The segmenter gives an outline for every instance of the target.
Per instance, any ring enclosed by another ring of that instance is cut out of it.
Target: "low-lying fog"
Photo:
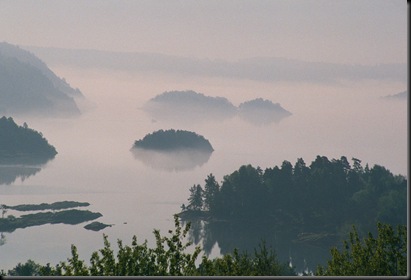
[[[319,84],[274,82],[258,82],[245,80],[210,78],[154,73],[146,74],[131,72],[74,68],[50,65],[54,72],[82,90],[87,100],[77,100],[83,114],[76,118],[42,118],[14,117],[19,126],[25,121],[32,128],[41,132],[58,151],[57,156],[39,171],[22,182],[18,179],[11,185],[0,185],[0,191],[5,204],[43,203],[65,200],[85,201],[91,203],[90,209],[104,214],[100,221],[115,225],[104,230],[114,245],[117,237],[129,243],[135,233],[141,242],[146,239],[153,245],[153,228],[160,228],[163,233],[173,227],[172,214],[180,211],[181,204],[186,203],[192,184],[203,184],[207,175],[213,173],[219,181],[245,163],[264,168],[280,165],[284,159],[294,164],[301,156],[308,165],[320,154],[332,159],[345,155],[349,159],[355,157],[370,165],[381,164],[396,174],[407,175],[407,102],[380,98],[404,90],[403,83],[367,81],[323,85]],[[141,108],[145,102],[157,95],[170,90],[193,90],[204,95],[224,97],[237,106],[246,101],[261,97],[278,104],[293,114],[279,122],[266,125],[255,125],[236,116],[222,121],[210,120],[177,122],[173,120],[154,120]],[[79,226],[55,225],[21,229],[5,235],[5,242],[0,251],[0,258],[5,269],[15,266],[18,261],[23,262],[32,257],[42,263],[64,260],[69,256],[71,243],[78,245],[80,256],[87,260],[92,251],[102,247],[102,233],[90,232]],[[156,130],[169,128],[194,131],[209,140],[214,149],[208,160],[191,168],[176,169],[153,165],[136,158],[130,150],[135,141]],[[212,254],[219,254],[217,247]],[[59,237],[64,233],[64,241]],[[26,240],[27,233],[32,237]]]

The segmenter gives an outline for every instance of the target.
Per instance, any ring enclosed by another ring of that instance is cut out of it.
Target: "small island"
[[[137,148],[149,150],[164,151],[194,150],[207,152],[211,154],[214,150],[209,141],[202,136],[190,131],[169,129],[171,130],[159,130],[145,136],[143,139],[135,141],[135,142],[132,148],[136,149]]]
[[[28,127],[29,126],[25,123],[21,126],[17,125],[11,117],[8,118],[4,116],[0,118],[0,164],[44,164],[49,160],[54,158],[57,153],[55,147],[49,144],[47,140],[43,137],[42,133],[36,131]]]
[[[261,98],[257,98],[240,104],[239,109],[239,116],[243,119],[251,123],[259,125],[269,124],[274,122],[276,123],[287,117],[293,115],[289,111],[285,110],[279,103],[273,103],[272,101],[263,99]]]
[[[48,203],[34,204],[26,204],[11,206],[1,204],[0,207],[2,214],[0,221],[0,232],[12,232],[19,228],[23,228],[48,224],[60,224],[58,223],[73,225],[79,224],[88,221],[94,220],[102,216],[102,214],[97,212],[92,212],[88,210],[76,209],[72,209],[70,208],[85,207],[91,205],[86,202],[66,201],[62,201],[49,204]],[[9,210],[18,211],[39,211],[41,212],[32,213],[19,216],[10,215],[6,215]],[[107,226],[103,224],[94,224],[90,227],[97,231],[97,227]],[[51,211],[43,211],[45,210],[53,210]]]
[[[91,222],[91,223],[84,226],[85,229],[95,231],[99,231],[107,227],[111,227],[113,225],[105,224],[100,222],[94,221],[96,222]]]
[[[230,101],[223,97],[216,96],[218,97],[207,96],[201,93],[196,92],[192,90],[188,90],[184,91],[168,91],[156,96],[148,101],[142,109],[149,114],[153,119],[164,120],[171,120],[183,122],[189,122],[193,121],[200,122],[213,120],[219,121],[227,119],[235,116],[237,112],[237,108]]]

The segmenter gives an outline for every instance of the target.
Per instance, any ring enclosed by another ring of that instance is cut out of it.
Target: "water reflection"
[[[189,239],[196,245],[200,244],[208,256],[217,243],[221,254],[225,254],[233,252],[234,248],[253,254],[255,250],[264,239],[268,246],[273,248],[281,262],[289,262],[292,258],[292,264],[297,272],[310,271],[315,271],[317,265],[326,265],[326,261],[331,258],[330,252],[330,248],[334,246],[339,247],[342,243],[336,235],[322,233],[314,228],[287,228],[267,222],[254,220],[252,221],[230,222],[226,221],[203,221],[199,219],[189,219],[182,222],[190,222],[191,226],[189,234]]]
[[[211,152],[202,151],[193,149],[180,149],[176,151],[160,151],[144,149],[136,148],[132,148],[131,150],[135,158],[139,160],[146,165],[156,169],[170,171],[168,172],[177,171],[175,172],[191,170],[197,167],[201,166],[207,162],[211,156]]]
[[[49,159],[41,158],[31,158],[23,160],[18,160],[13,159],[7,160],[4,159],[0,160],[0,185],[9,185],[14,183],[18,178],[22,181],[26,180],[29,177],[33,176],[39,172],[40,172],[42,168],[46,165]]]

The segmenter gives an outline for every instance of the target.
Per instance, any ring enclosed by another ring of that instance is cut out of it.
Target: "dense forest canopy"
[[[8,118],[4,116],[0,118],[0,163],[7,164],[12,164],[17,163],[21,164],[35,162],[43,160],[47,161],[48,159],[52,159],[57,153],[56,149],[51,145],[48,142],[41,133],[29,128],[25,122],[22,126],[17,125],[11,117]]]
[[[213,220],[239,221],[244,222],[257,219],[273,223],[290,228],[303,229],[312,228],[326,232],[332,232],[342,235],[346,234],[352,225],[356,225],[360,232],[365,233],[372,230],[377,222],[381,222],[395,226],[407,224],[407,179],[401,175],[394,175],[383,166],[375,165],[370,169],[367,163],[364,168],[359,159],[352,158],[352,165],[344,155],[339,159],[330,160],[324,156],[318,156],[308,167],[302,158],[298,159],[294,165],[287,161],[283,161],[282,165],[264,169],[247,165],[242,166],[231,174],[224,176],[222,183],[218,183],[212,173],[206,178],[204,187],[198,184],[193,186],[190,190],[189,202],[187,206],[182,206],[185,214],[201,213],[201,216]]]
[[[171,130],[159,130],[152,133],[146,135],[143,139],[135,141],[133,148],[139,148],[152,150],[165,151],[171,151],[187,149],[206,151],[211,153],[213,149],[209,141],[202,136],[190,131],[169,129]]]

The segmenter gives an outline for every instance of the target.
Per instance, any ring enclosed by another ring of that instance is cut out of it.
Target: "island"
[[[261,98],[257,98],[252,100],[241,103],[239,107],[239,114],[241,118],[245,120],[254,124],[260,125],[269,124],[274,122],[277,123],[283,119],[287,117],[293,115],[289,111],[285,110],[279,103],[273,103],[272,101]]]
[[[184,91],[168,91],[156,96],[148,101],[142,109],[149,114],[154,120],[166,120],[188,122],[195,121],[200,122],[211,120],[221,121],[235,116],[237,112],[237,108],[229,101],[223,97],[213,97],[198,93],[192,90],[188,90]]]
[[[95,231],[99,231],[107,227],[111,227],[113,225],[105,224],[100,222],[94,221],[96,222],[93,222],[84,226],[85,229]]]
[[[73,89],[64,79],[60,78],[49,69],[46,64],[33,54],[14,45],[3,42],[0,42],[0,114],[15,115],[26,116],[24,115],[49,116],[76,116],[80,115],[80,111],[75,101],[75,98],[83,97],[79,89]]]
[[[0,232],[12,232],[19,228],[23,228],[48,224],[60,224],[58,223],[73,225],[79,224],[88,221],[94,220],[102,216],[102,214],[97,212],[92,212],[88,210],[76,209],[71,208],[85,207],[91,205],[86,202],[64,201],[49,204],[48,203],[34,204],[26,204],[11,206],[3,204],[0,205],[1,214],[0,223]],[[38,211],[38,212],[17,216],[10,214],[6,215],[9,210],[18,211]],[[100,223],[101,225],[94,224],[90,226],[90,229],[97,230],[97,226],[104,228],[104,224]],[[53,210],[51,211],[43,211],[45,210]]]
[[[54,158],[57,152],[54,146],[50,145],[41,133],[28,127],[29,126],[25,123],[21,126],[17,125],[11,117],[8,118],[4,116],[0,118],[0,165],[25,164],[43,164]]]
[[[173,151],[184,150],[188,149],[202,151],[212,153],[214,150],[209,141],[202,136],[190,131],[169,129],[170,130],[162,130],[162,129],[146,135],[143,139],[135,141],[133,148],[139,148],[151,150],[164,151]]]
[[[50,204],[46,203],[36,204],[25,204],[13,206],[2,205],[3,210],[4,209],[9,209],[19,211],[30,211],[51,210],[58,210],[71,208],[80,207],[86,207],[90,205],[90,204],[86,202],[66,201],[62,201],[60,202],[55,202]]]
[[[135,142],[131,150],[135,158],[141,161],[145,164],[155,169],[170,171],[181,171],[190,170],[198,166],[201,166],[208,161],[211,155],[214,150],[209,141],[202,136],[190,131],[178,130],[171,129],[169,130],[160,130],[147,135],[142,139]]]

